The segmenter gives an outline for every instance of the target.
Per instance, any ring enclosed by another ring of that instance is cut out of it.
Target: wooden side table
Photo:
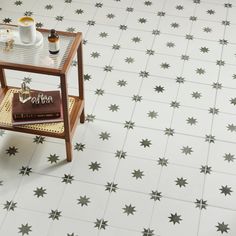
[[[0,129],[4,129],[14,131],[46,136],[64,139],[65,141],[67,160],[69,163],[72,159],[72,137],[79,119],[82,124],[85,120],[84,105],[84,92],[83,69],[82,33],[71,33],[58,31],[60,38],[60,51],[58,55],[50,55],[48,51],[48,44],[47,37],[50,31],[42,28],[37,30],[42,33],[45,42],[39,47],[29,47],[17,45],[14,45],[13,49],[6,51],[4,49],[4,44],[0,44],[0,82],[1,86],[0,91]],[[18,88],[13,88],[7,85],[7,79],[4,72],[5,69],[15,70],[49,75],[58,76],[60,77],[60,84],[63,115],[63,122],[55,123],[15,126],[13,128],[11,121],[11,99],[13,92]],[[77,52],[78,72],[78,96],[72,96],[68,95],[67,80],[67,75],[73,59]],[[11,30],[15,30],[16,26],[0,24],[0,29],[7,28]]]

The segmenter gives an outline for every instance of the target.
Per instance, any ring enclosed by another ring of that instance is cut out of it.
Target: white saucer
[[[28,44],[22,43],[19,37],[19,33],[17,28],[10,28],[9,30],[9,34],[10,35],[6,36],[6,28],[2,29],[0,27],[0,42],[4,43],[10,38],[12,38],[14,41],[14,45],[17,45],[25,47],[36,47],[40,46],[43,42],[43,36],[41,32],[37,31],[36,32],[36,39],[34,43],[30,43]]]

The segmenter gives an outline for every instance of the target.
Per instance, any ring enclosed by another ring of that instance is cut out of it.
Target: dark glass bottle
[[[56,54],[58,53],[60,49],[59,40],[59,36],[56,31],[55,29],[51,29],[50,33],[48,37],[49,45],[49,52],[52,54]]]

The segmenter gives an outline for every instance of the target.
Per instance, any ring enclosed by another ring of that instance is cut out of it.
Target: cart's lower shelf
[[[4,88],[6,89],[0,91],[0,128],[9,130],[29,133],[42,135],[60,138],[64,138],[64,123],[62,122],[47,123],[37,124],[30,124],[19,126],[12,126],[12,99],[13,93],[18,92],[18,88]],[[77,123],[77,120],[81,113],[84,105],[82,100],[81,100],[77,97],[73,96],[69,96],[68,99],[68,109],[70,116],[71,130],[73,130],[73,126]]]

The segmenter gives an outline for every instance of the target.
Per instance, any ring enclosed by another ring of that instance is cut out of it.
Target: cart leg
[[[0,69],[0,80],[1,88],[5,88],[6,87],[6,83],[5,72],[3,68],[1,66]]]
[[[71,141],[65,141],[66,148],[67,162],[71,162],[72,160],[72,146]]]
[[[80,116],[80,123],[84,123],[85,121],[85,113],[83,108],[81,115]]]

